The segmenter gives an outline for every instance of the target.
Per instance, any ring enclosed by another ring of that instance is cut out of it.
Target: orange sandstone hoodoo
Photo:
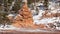
[[[16,27],[21,28],[21,27],[24,28],[36,28],[34,29],[41,27],[39,28],[44,28],[45,26],[44,25],[40,25],[38,26],[34,24],[33,23],[33,19],[32,14],[27,5],[27,3],[24,3],[24,4],[20,10],[19,9],[19,13],[16,17],[16,19],[15,19],[13,24],[12,25]]]
[[[17,15],[15,22],[13,23],[14,26],[16,26],[16,27],[31,27],[33,25],[33,18],[32,18],[32,15],[28,7],[27,7],[27,4],[25,2],[22,8],[19,10],[19,15]],[[20,16],[19,16],[20,15]]]

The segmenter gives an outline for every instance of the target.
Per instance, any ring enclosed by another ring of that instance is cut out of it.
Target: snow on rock
[[[40,19],[40,17],[44,16],[42,14],[46,11],[40,10],[39,11],[38,15],[33,16],[33,18],[34,20],[39,19]]]
[[[46,18],[39,20],[38,19],[34,20],[35,24],[42,24],[53,23],[56,21],[60,21],[59,18],[60,17],[55,17],[51,18]]]
[[[60,27],[56,27],[56,29],[60,30]]]
[[[45,11],[41,10],[39,11],[39,14],[35,16],[33,16],[34,22],[35,24],[46,24],[46,23],[52,23],[56,21],[59,21],[59,17],[53,17],[53,18],[43,18],[43,19],[39,20],[43,15],[42,15]],[[57,10],[51,11],[52,13],[57,13]],[[48,12],[48,14],[52,14]],[[56,12],[55,12],[56,11]]]
[[[58,8],[59,9],[51,10],[51,13],[60,13],[60,9]]]
[[[33,15],[33,16],[37,14],[36,11],[37,10],[31,10],[31,12]]]
[[[45,24],[45,23],[52,23],[56,21],[60,21],[60,18],[59,17],[52,17],[52,18],[43,18],[43,19],[40,19],[43,15],[41,15],[45,13],[45,11],[42,10],[39,10],[39,12],[38,15],[33,16],[34,22],[35,24]],[[50,5],[49,8],[51,8],[51,11],[47,13],[47,15],[51,15],[51,12],[52,14],[55,14],[55,13],[60,13],[60,9],[59,8],[57,9],[54,7],[54,5]],[[39,19],[40,19],[40,20]]]
[[[40,2],[36,3],[36,7],[37,6],[43,5],[43,3],[38,3]]]
[[[50,12],[52,13],[57,13],[57,10],[53,10],[53,11]]]
[[[39,10],[39,14],[38,15],[39,17],[44,16],[42,14],[46,12],[42,10]]]

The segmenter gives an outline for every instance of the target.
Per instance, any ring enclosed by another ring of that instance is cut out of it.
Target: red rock
[[[20,16],[17,15],[14,23],[12,24],[15,26],[20,28],[21,27],[33,27],[30,25],[33,25],[33,18],[31,13],[29,9],[26,4],[24,5],[23,6],[19,11],[19,15],[22,15]]]

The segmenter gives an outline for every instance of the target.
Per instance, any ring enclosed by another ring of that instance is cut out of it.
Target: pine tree
[[[48,0],[44,0],[44,3],[45,9],[48,9]]]

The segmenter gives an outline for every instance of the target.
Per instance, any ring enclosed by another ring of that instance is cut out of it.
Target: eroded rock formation
[[[31,13],[29,9],[25,3],[22,8],[19,10],[19,14],[17,15],[13,24],[14,26],[19,27],[29,27],[33,25],[33,18]]]
[[[33,29],[40,28],[45,28],[44,24],[40,24],[40,25],[33,24],[34,21],[33,20],[32,14],[30,10],[29,9],[25,3],[22,8],[19,10],[19,14],[17,15],[13,21],[14,23],[12,25],[19,28],[35,28]]]

